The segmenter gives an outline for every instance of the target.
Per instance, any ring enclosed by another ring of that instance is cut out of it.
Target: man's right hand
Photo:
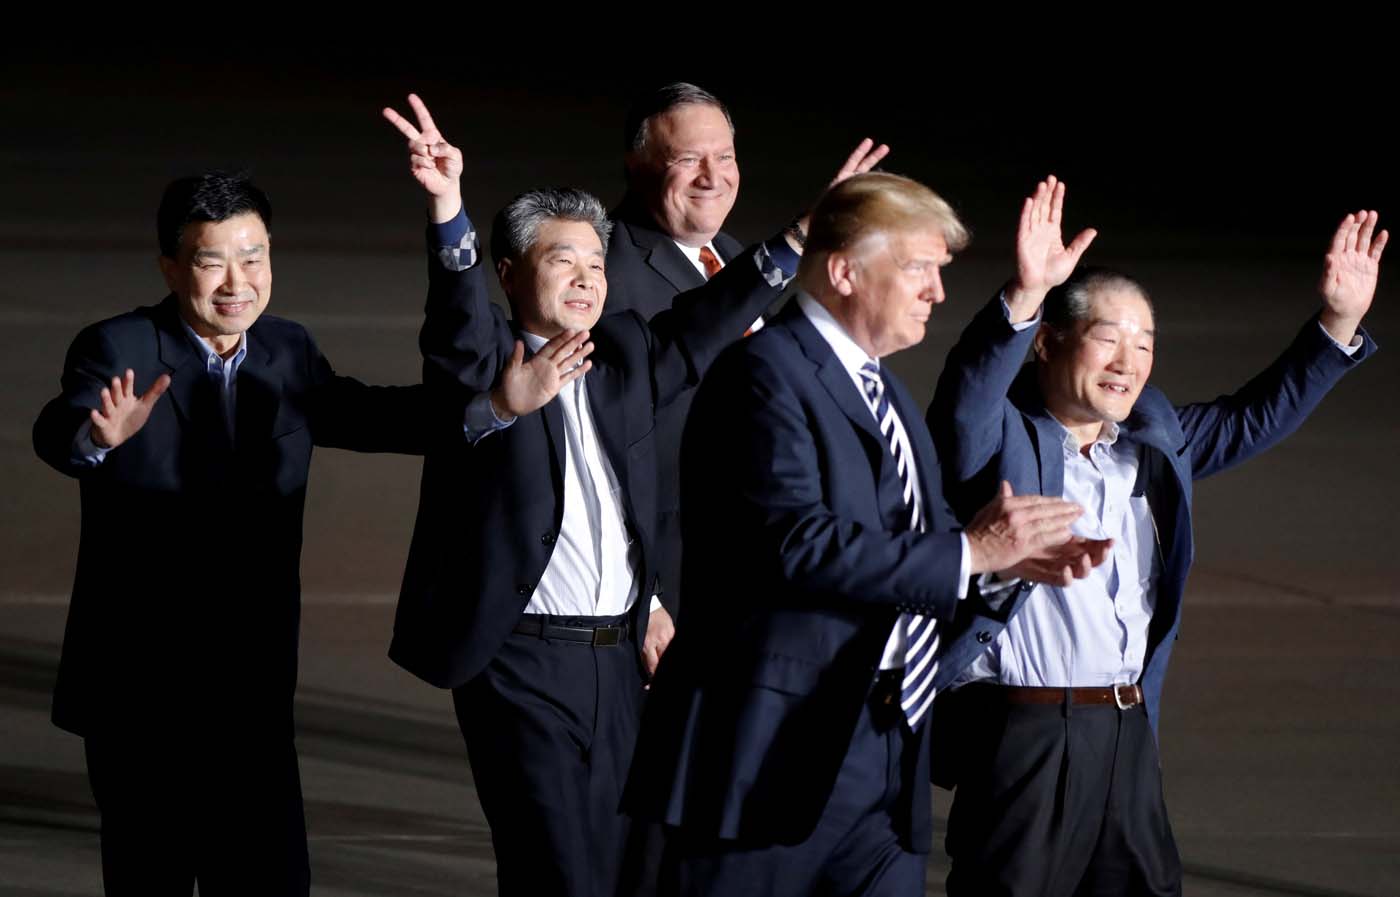
[[[566,330],[549,341],[526,362],[524,358],[524,344],[516,340],[514,351],[490,396],[492,408],[498,419],[507,420],[533,412],[553,399],[563,386],[580,377],[591,368],[591,362],[584,359],[594,350],[594,344],[588,341],[589,331],[572,331]]]
[[[971,572],[975,574],[1009,570],[1027,559],[1041,554],[1051,547],[1064,544],[1071,539],[1070,525],[1084,512],[1081,507],[1064,499],[1035,495],[1015,496],[1008,482],[1002,481],[1000,495],[976,514],[965,530],[971,553]]]
[[[462,207],[460,176],[463,170],[463,154],[443,138],[426,106],[416,94],[409,94],[407,100],[418,122],[417,128],[396,111],[386,106],[382,111],[383,116],[407,138],[411,173],[429,195],[429,214],[434,223],[441,224],[452,220]]]
[[[171,379],[168,374],[161,374],[144,394],[137,396],[134,389],[134,371],[128,368],[122,378],[112,377],[110,387],[104,387],[101,392],[102,407],[91,411],[91,438],[94,445],[102,449],[114,449],[137,433],[145,424],[154,405],[170,385]]]
[[[1093,228],[1081,231],[1067,247],[1063,244],[1061,223],[1065,185],[1052,175],[1039,183],[1033,195],[1025,199],[1017,231],[1017,277],[1007,289],[1006,296],[1013,324],[1031,319],[1035,315],[1048,291],[1068,279],[1097,233]]]
[[[1002,578],[1018,578],[1029,583],[1042,583],[1064,587],[1070,585],[1074,580],[1086,578],[1092,570],[1106,560],[1113,544],[1113,539],[1096,540],[1073,535],[1069,541],[1049,548],[1000,573]]]

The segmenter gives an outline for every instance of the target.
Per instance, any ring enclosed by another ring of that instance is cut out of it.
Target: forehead
[[[1121,288],[1102,288],[1091,292],[1089,299],[1089,323],[1106,323],[1136,331],[1154,331],[1155,327],[1151,307],[1145,298],[1137,290]]]
[[[181,234],[181,249],[191,252],[205,249],[214,250],[233,246],[235,250],[258,245],[267,246],[268,234],[262,219],[254,212],[246,212],[218,222],[209,221],[193,222],[185,226]]]
[[[921,262],[941,263],[950,259],[946,241],[941,230],[935,227],[910,230],[870,231],[860,241],[867,259],[873,256],[886,256],[898,263]]]
[[[561,245],[568,245],[579,251],[601,254],[603,250],[601,240],[591,224],[583,221],[549,218],[540,223],[535,241],[530,250],[537,252],[544,252]]]
[[[649,135],[661,148],[682,147],[702,143],[732,143],[732,134],[724,113],[712,104],[690,103],[674,107],[656,116],[649,124]]]

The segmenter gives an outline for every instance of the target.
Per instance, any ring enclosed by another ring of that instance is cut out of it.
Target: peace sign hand
[[[408,102],[417,120],[417,128],[392,108],[385,107],[381,113],[408,141],[410,172],[429,195],[434,221],[440,223],[450,220],[461,206],[460,179],[463,169],[462,152],[443,138],[425,104],[416,94],[408,94]],[[439,215],[439,210],[445,210],[446,214]]]

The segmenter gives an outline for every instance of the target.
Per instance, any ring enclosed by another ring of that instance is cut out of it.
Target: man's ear
[[[177,260],[161,254],[157,259],[159,269],[166,284],[168,289],[172,292],[176,292],[176,282]]]
[[[514,267],[510,258],[502,258],[496,262],[496,269],[501,286],[508,299],[513,293],[513,287]]]
[[[1055,339],[1057,334],[1047,325],[1041,323],[1033,340],[1033,351],[1037,360],[1043,363],[1048,361],[1049,351],[1047,343]]]
[[[829,286],[839,295],[847,298],[855,292],[855,280],[858,276],[857,267],[852,258],[845,253],[840,251],[828,253],[824,267]]]

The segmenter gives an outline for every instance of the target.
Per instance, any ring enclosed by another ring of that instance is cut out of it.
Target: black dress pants
[[[1109,897],[1181,895],[1181,864],[1165,807],[1158,750],[1144,706],[1121,710],[1112,705],[1010,704],[999,697],[997,685],[970,685],[951,696],[963,702],[956,730],[936,733],[936,737],[961,740],[962,768],[948,822],[947,850],[952,862],[946,888],[950,897]]]
[[[606,647],[513,633],[483,672],[453,692],[454,704],[483,810],[491,829],[500,895],[580,897],[612,897],[617,893],[630,827],[629,820],[618,809],[639,726],[643,688],[639,655],[630,637]],[[595,627],[622,622],[625,618],[549,617],[554,625]]]
[[[172,734],[160,737],[137,732],[88,736],[84,743],[90,782],[101,818],[101,850],[105,891],[108,897],[189,897],[198,881],[200,897],[232,897],[253,894],[275,897],[305,897],[309,891],[309,868],[305,822],[294,741],[290,736],[262,739],[220,733]]]

